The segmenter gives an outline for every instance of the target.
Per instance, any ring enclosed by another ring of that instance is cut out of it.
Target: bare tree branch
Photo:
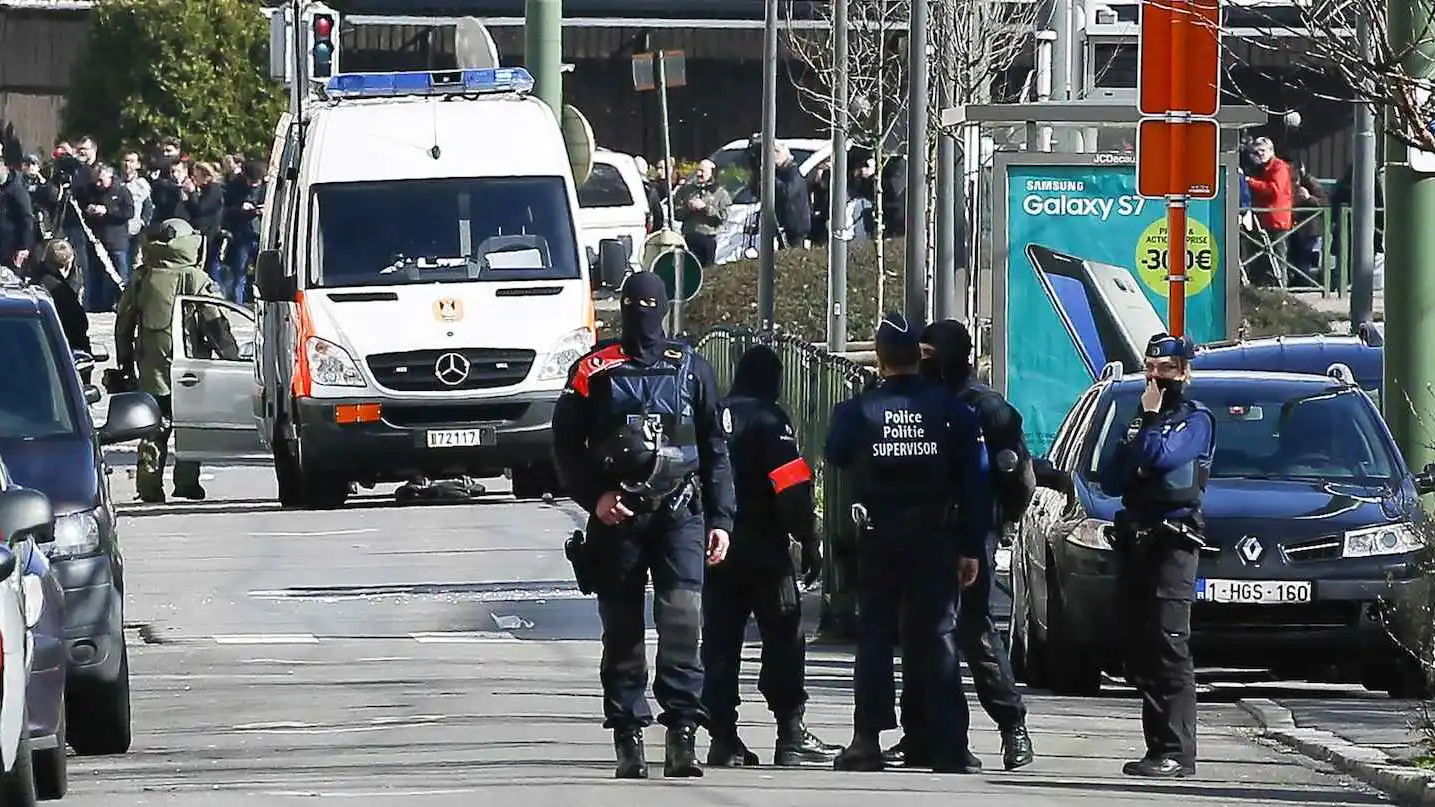
[[[906,27],[910,13],[910,0],[848,0],[848,27],[849,121],[845,133],[851,141],[875,147],[892,144],[889,139],[901,128],[906,90]],[[794,58],[807,69],[806,80],[796,82],[802,107],[816,118],[830,121],[836,75],[835,51],[832,33],[832,3],[824,3],[817,9],[817,20],[825,24],[817,29],[800,30],[789,29],[788,47]]]

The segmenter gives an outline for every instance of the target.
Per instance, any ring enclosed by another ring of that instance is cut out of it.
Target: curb
[[[1289,710],[1269,699],[1241,699],[1237,704],[1258,722],[1262,735],[1311,758],[1328,763],[1341,772],[1349,775],[1407,805],[1435,805],[1435,772],[1428,772],[1393,763],[1389,756],[1379,749],[1356,745],[1328,731],[1298,727]]]

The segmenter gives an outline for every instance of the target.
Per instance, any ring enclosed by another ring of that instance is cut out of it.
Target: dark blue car
[[[1354,384],[1328,376],[1204,370],[1194,376],[1190,395],[1210,408],[1216,418],[1217,448],[1205,502],[1208,547],[1201,557],[1193,622],[1193,648],[1200,666],[1269,669],[1289,678],[1312,678],[1338,666],[1342,676],[1401,697],[1425,696],[1424,676],[1412,656],[1395,651],[1384,621],[1423,613],[1427,585],[1419,563],[1428,553],[1419,494],[1435,491],[1435,478],[1407,468],[1372,399]],[[1011,652],[1021,680],[1067,694],[1091,694],[1099,689],[1102,671],[1120,672],[1119,612],[1114,585],[1114,559],[1107,532],[1120,503],[1100,488],[1101,473],[1137,411],[1145,377],[1112,375],[1090,388],[1069,412],[1040,468],[1040,489],[1014,541],[1011,566],[1012,589]]]
[[[1211,343],[1200,348],[1193,363],[1193,370],[1235,370],[1302,373],[1325,375],[1332,364],[1344,364],[1352,371],[1357,383],[1371,395],[1379,406],[1383,384],[1383,334],[1378,325],[1363,326],[1356,335],[1281,336],[1247,340]]]

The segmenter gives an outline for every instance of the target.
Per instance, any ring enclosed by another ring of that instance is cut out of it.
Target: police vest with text
[[[1209,479],[1214,444],[1194,460],[1162,474],[1147,476],[1137,475],[1127,495],[1142,502],[1174,509],[1199,507]],[[1211,438],[1214,443],[1214,419],[1209,410],[1198,402],[1183,401],[1172,409],[1162,412],[1158,421],[1149,427],[1167,432],[1175,429],[1194,417],[1212,418]],[[1133,423],[1132,440],[1139,429],[1139,417]]]
[[[667,466],[674,477],[674,487],[698,471],[699,465],[694,403],[695,382],[692,370],[692,350],[684,344],[671,343],[656,362],[649,364],[626,355],[620,345],[614,344],[601,348],[582,360],[574,375],[573,386],[576,391],[592,400],[594,415],[590,437],[596,440],[605,437],[624,424],[633,424],[645,418],[663,433],[667,445],[675,449],[680,460]],[[606,378],[607,384],[593,384],[598,377]]]
[[[857,499],[873,511],[941,505],[951,500],[952,463],[949,455],[947,416],[952,405],[949,393],[937,386],[910,394],[900,394],[880,389],[861,397],[861,409],[868,424],[871,440],[858,463],[855,484]]]

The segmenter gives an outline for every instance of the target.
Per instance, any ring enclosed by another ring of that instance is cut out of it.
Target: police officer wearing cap
[[[790,419],[779,403],[783,367],[777,353],[766,345],[754,345],[738,360],[731,388],[720,409],[729,438],[737,505],[731,551],[726,561],[709,569],[704,594],[704,628],[702,655],[705,672],[704,701],[710,715],[709,766],[754,766],[760,761],[738,736],[739,672],[748,621],[755,617],[762,643],[757,686],[778,724],[773,763],[779,765],[830,764],[841,749],[823,742],[805,727],[805,646],[798,578],[813,585],[821,574],[822,554],[814,516],[815,508],[811,469],[802,457]]]
[[[850,471],[856,501],[852,514],[858,525],[858,636],[854,688],[854,737],[834,763],[838,770],[880,771],[885,764],[879,733],[897,727],[893,653],[900,637],[907,649],[926,659],[918,670],[904,670],[904,675],[922,675],[929,726],[930,767],[936,772],[975,773],[968,761],[968,706],[962,691],[955,631],[959,590],[975,581],[994,513],[989,487],[983,479],[980,429],[976,414],[945,389],[919,376],[921,353],[918,330],[899,313],[886,315],[876,333],[876,354],[883,383],[835,407],[825,449],[828,464]]]
[[[1194,775],[1196,764],[1196,687],[1190,646],[1191,616],[1200,548],[1204,545],[1201,505],[1215,448],[1215,423],[1210,411],[1185,396],[1195,349],[1190,339],[1162,333],[1150,338],[1144,363],[1147,383],[1139,401],[1140,410],[1101,476],[1104,491],[1123,500],[1113,530],[1113,545],[1118,557],[1118,582],[1126,624],[1126,677],[1143,698],[1142,722],[1147,752],[1141,760],[1126,763],[1122,771],[1129,776],[1172,778]]]
[[[692,777],[704,774],[696,759],[695,731],[708,720],[701,699],[704,676],[699,654],[705,566],[720,563],[726,556],[734,512],[732,480],[725,433],[717,409],[719,397],[713,368],[688,345],[668,340],[661,324],[669,306],[663,281],[649,271],[629,276],[620,293],[622,332],[618,343],[602,344],[576,362],[553,414],[554,458],[562,483],[575,502],[589,513],[583,576],[597,595],[603,630],[600,675],[603,691],[605,726],[614,732],[618,779],[648,777],[642,733],[653,720],[646,696],[645,589],[651,575],[658,645],[654,694],[663,711],[657,720],[666,727],[664,776]]]

